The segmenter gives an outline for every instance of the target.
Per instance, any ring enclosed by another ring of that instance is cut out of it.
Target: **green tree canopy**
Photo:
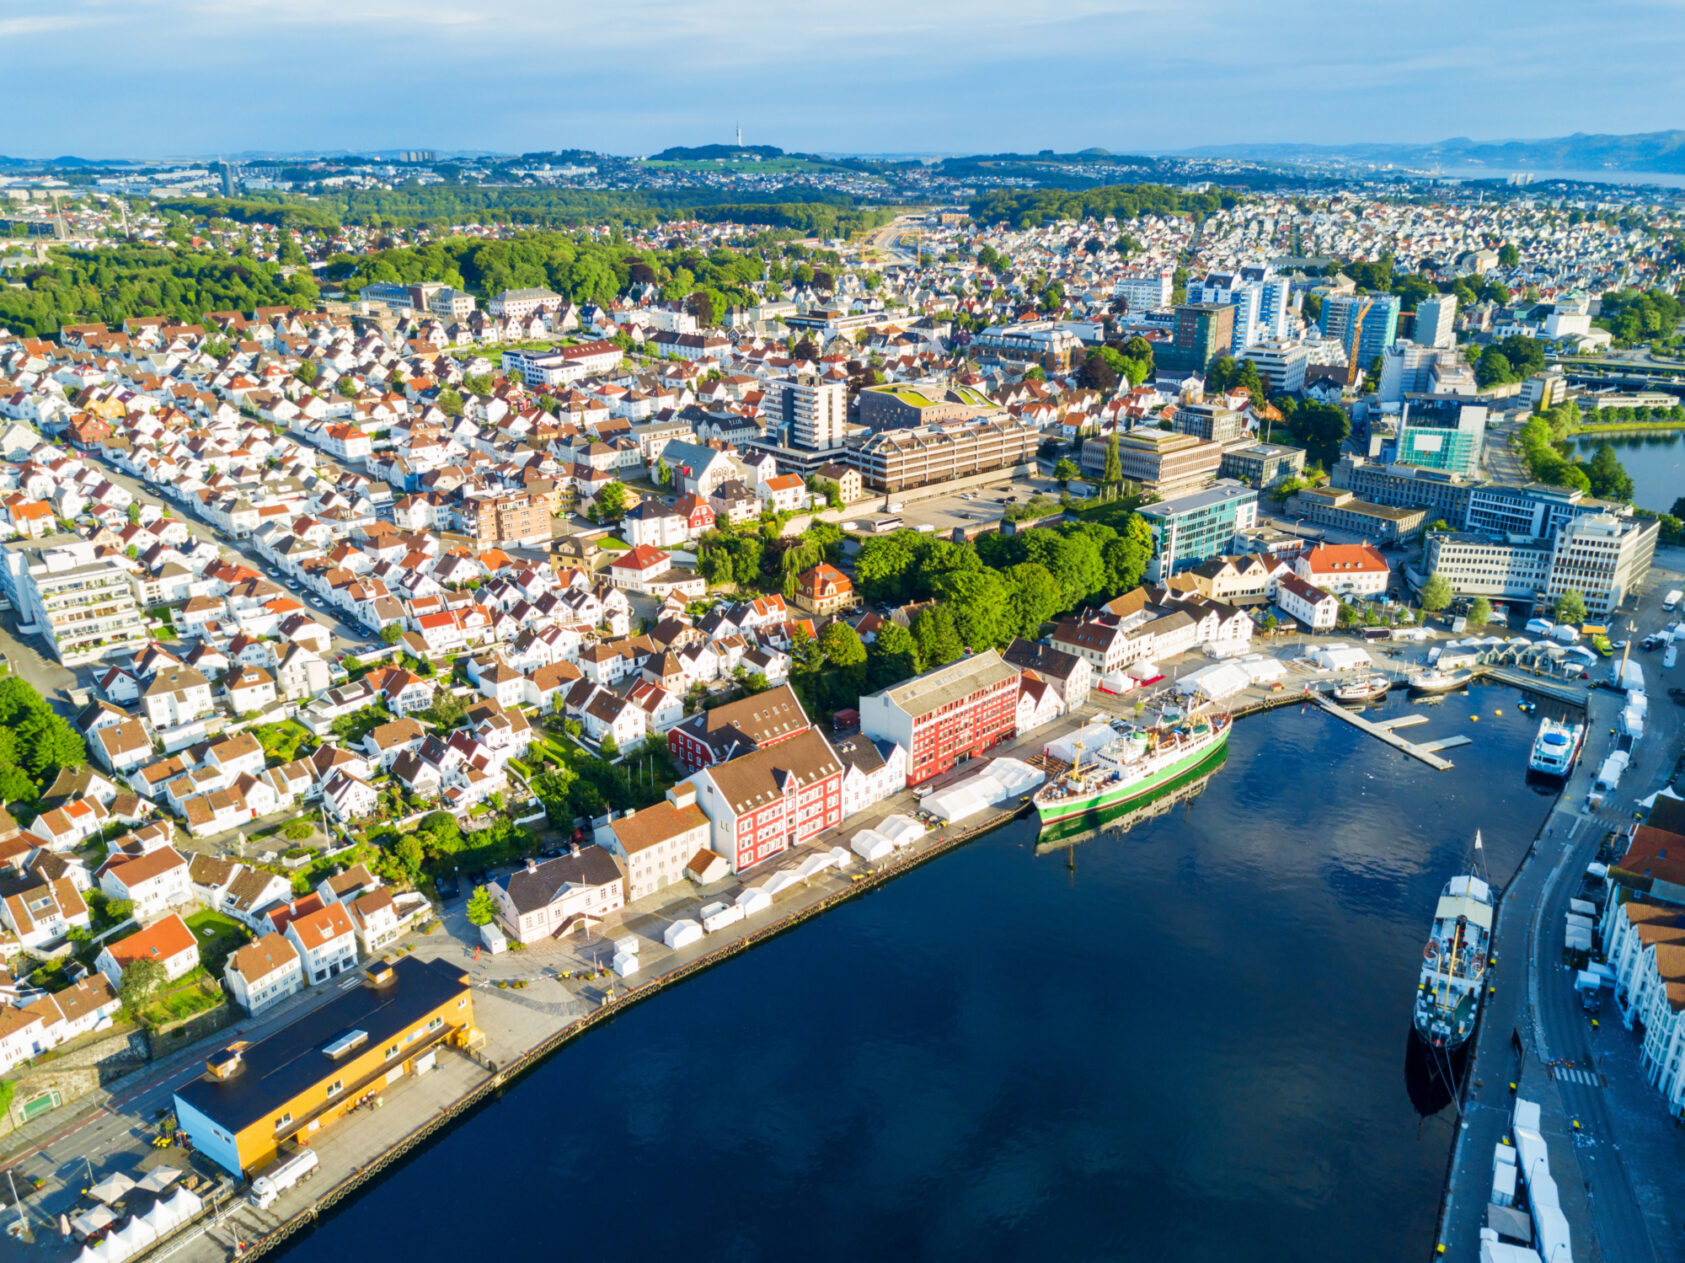
[[[1421,587],[1419,597],[1422,608],[1430,613],[1444,610],[1451,602],[1453,595],[1449,582],[1437,572],[1433,572]]]
[[[476,887],[470,896],[466,906],[466,915],[469,923],[477,927],[488,925],[497,918],[497,903],[484,885]]]

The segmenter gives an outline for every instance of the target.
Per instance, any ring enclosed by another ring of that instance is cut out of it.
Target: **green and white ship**
[[[1142,797],[1210,761],[1225,746],[1233,722],[1228,715],[1190,717],[1127,730],[1095,752],[1092,761],[1085,762],[1080,751],[1072,768],[1040,789],[1033,798],[1043,826],[1091,815]]]

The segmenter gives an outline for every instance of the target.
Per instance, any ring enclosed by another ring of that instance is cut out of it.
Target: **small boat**
[[[1385,697],[1391,687],[1391,681],[1383,675],[1370,674],[1346,682],[1335,688],[1332,695],[1336,701],[1344,703],[1362,703]]]
[[[1530,754],[1528,766],[1531,772],[1547,777],[1565,779],[1570,775],[1583,743],[1584,726],[1561,723],[1547,716],[1542,719]]]
[[[1414,673],[1408,677],[1409,688],[1415,693],[1435,694],[1453,691],[1468,684],[1473,677],[1472,672],[1445,672],[1435,667]]]

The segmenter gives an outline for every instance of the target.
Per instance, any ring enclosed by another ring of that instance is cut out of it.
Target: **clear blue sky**
[[[0,48],[5,49],[11,111],[0,152],[29,156],[145,157],[271,149],[423,147],[512,151],[580,147],[627,153],[728,139],[740,119],[746,141],[800,149],[873,152],[958,152],[1102,146],[1118,151],[1257,141],[1432,141],[1463,134],[1481,139],[1656,130],[1685,125],[1685,100],[1673,71],[1685,52],[1685,0],[1536,0],[1498,5],[1457,0],[1064,0],[1056,5],[1012,0],[852,0],[832,5],[790,0],[302,0],[0,0]]]

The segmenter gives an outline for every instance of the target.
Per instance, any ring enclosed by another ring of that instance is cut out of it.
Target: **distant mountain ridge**
[[[1685,130],[1672,130],[1624,135],[1576,133],[1566,137],[1526,140],[1476,141],[1463,136],[1429,144],[1364,143],[1341,145],[1320,145],[1289,143],[1210,145],[1177,151],[1184,155],[1298,163],[1344,162],[1456,167],[1492,167],[1495,171],[1539,169],[1644,172],[1663,174],[1685,173]]]

